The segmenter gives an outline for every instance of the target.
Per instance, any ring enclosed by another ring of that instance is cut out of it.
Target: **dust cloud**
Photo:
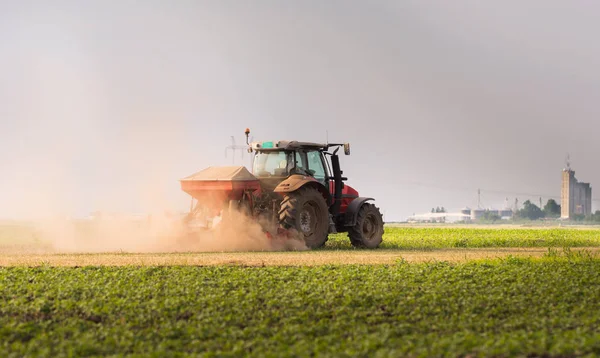
[[[233,211],[224,216],[220,223],[211,229],[189,229],[180,216],[164,215],[154,215],[135,220],[119,218],[97,218],[90,220],[43,220],[34,223],[35,233],[39,246],[37,251],[57,253],[89,253],[112,252],[143,253],[176,252],[268,251],[299,250],[308,250],[303,240],[296,237],[277,236],[275,226],[261,223],[242,213]],[[270,237],[264,232],[274,233]]]
[[[20,140],[9,160],[3,163],[4,172],[1,184],[0,218],[28,222],[33,233],[25,238],[4,231],[0,224],[0,253],[40,251],[58,253],[147,252],[282,250],[300,250],[305,248],[302,243],[269,239],[262,230],[261,224],[241,213],[234,213],[213,230],[190,233],[183,223],[183,217],[189,209],[190,197],[180,189],[179,179],[214,163],[199,157],[187,139],[182,120],[139,109],[123,111],[132,116],[118,133],[109,134],[103,131],[102,120],[89,113],[83,113],[81,120],[75,120],[65,112],[63,116],[49,116],[36,110],[31,116],[33,125],[16,128]],[[52,103],[47,113],[61,112]]]

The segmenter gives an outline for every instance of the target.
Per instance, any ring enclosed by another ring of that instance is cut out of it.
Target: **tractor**
[[[346,156],[350,154],[350,143],[328,143],[324,144],[295,141],[270,141],[249,143],[248,138],[250,131],[246,129],[245,134],[249,152],[254,154],[251,174],[243,167],[211,167],[181,180],[182,189],[198,201],[192,207],[189,218],[200,218],[206,228],[228,210],[240,210],[262,222],[268,221],[277,223],[279,234],[292,232],[300,236],[309,248],[323,247],[331,233],[347,232],[353,247],[376,249],[382,241],[383,231],[383,220],[381,212],[372,202],[373,198],[359,196],[358,192],[348,185],[341,169],[338,152],[342,146]]]

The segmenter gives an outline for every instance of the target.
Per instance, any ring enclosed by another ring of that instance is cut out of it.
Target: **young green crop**
[[[345,266],[249,268],[239,267],[164,267],[0,268],[0,356],[136,355],[141,356],[290,356],[332,355],[339,356],[463,356],[469,354],[489,356],[600,354],[600,261],[582,254],[571,254],[566,258],[553,251],[543,260],[510,259],[453,265],[446,263],[414,264],[399,263],[391,266]]]
[[[584,230],[561,228],[540,229],[508,228],[450,228],[446,227],[434,228],[408,228],[386,227],[381,248],[394,249],[424,249],[457,248],[513,247],[595,247],[600,246],[600,230]],[[334,249],[347,249],[351,248],[350,242],[345,234],[330,235],[325,248]]]

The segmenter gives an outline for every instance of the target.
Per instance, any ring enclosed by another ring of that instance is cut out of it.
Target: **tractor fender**
[[[294,174],[277,185],[273,192],[284,194],[296,191],[305,186],[310,186],[315,188],[322,194],[325,199],[328,206],[331,205],[331,195],[325,187],[315,179],[313,177],[296,174]]]
[[[350,202],[345,214],[344,226],[351,227],[356,225],[357,217],[360,209],[365,202],[376,200],[368,197],[358,197]]]

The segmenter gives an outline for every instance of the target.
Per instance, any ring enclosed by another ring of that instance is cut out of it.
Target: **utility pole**
[[[478,205],[477,203],[478,209],[481,209],[481,194],[480,196],[481,192],[479,188],[478,191]]]
[[[542,209],[542,197],[540,197],[539,200],[540,205],[540,209]]]

